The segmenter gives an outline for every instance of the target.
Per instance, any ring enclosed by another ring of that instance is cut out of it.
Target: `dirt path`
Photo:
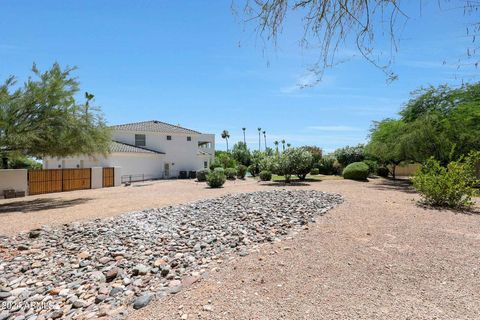
[[[268,188],[260,185],[252,179],[245,180],[227,181],[223,189],[215,189],[207,188],[205,183],[198,183],[192,180],[166,180],[151,182],[136,183],[129,187],[120,187],[47,194],[14,199],[0,200],[0,235],[13,235],[21,231],[26,231],[45,225],[63,224],[68,222],[108,217],[131,211],[139,210],[195,201],[200,199],[211,198],[230,193],[248,192]]]
[[[404,187],[381,179],[367,183],[348,181],[326,181],[311,184],[308,188],[341,193],[347,201],[323,217],[307,231],[303,231],[288,240],[265,246],[258,252],[218,264],[217,271],[212,271],[207,279],[174,296],[155,302],[133,314],[129,319],[290,319],[480,319],[480,214],[471,215],[420,208],[415,203],[417,196]]]

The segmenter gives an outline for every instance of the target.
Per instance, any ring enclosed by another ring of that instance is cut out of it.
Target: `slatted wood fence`
[[[83,169],[54,169],[32,170],[28,170],[28,186],[30,195],[49,193],[66,191],[87,189],[91,188],[91,168],[85,168]]]
[[[103,170],[103,187],[113,187],[114,185],[114,168],[112,167],[104,167]]]

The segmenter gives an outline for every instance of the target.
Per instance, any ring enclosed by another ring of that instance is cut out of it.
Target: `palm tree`
[[[260,152],[261,148],[261,129],[259,126],[258,130],[259,138],[259,149],[258,149]]]
[[[246,147],[246,142],[245,133],[246,129],[244,126],[242,129],[243,132],[244,144]]]
[[[289,143],[287,143],[287,148],[290,148],[291,146],[291,144]]]
[[[282,142],[281,140],[283,151],[285,151],[285,142],[286,142],[283,138]]]
[[[263,133],[264,139],[264,144],[265,152],[267,150],[266,135],[266,131],[261,132]]]
[[[278,155],[279,150],[278,149],[279,142],[278,141],[274,141],[274,144],[276,148],[276,152]]]
[[[221,134],[221,137],[226,140],[227,152],[229,151],[228,144],[228,138],[230,138],[230,135],[228,131],[227,130],[223,130]]]

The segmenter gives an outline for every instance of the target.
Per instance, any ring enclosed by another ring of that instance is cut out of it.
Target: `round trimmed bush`
[[[368,165],[362,162],[356,162],[349,164],[343,171],[343,176],[345,179],[358,180],[366,180],[368,177],[369,173],[369,169]]]
[[[310,175],[318,175],[319,173],[319,169],[317,168],[312,168],[310,172]]]
[[[226,178],[230,180],[234,180],[236,179],[237,171],[235,168],[226,168],[224,172],[225,172],[225,174]]]
[[[384,167],[380,167],[378,168],[377,169],[377,174],[382,177],[388,177],[389,173],[389,172],[388,168]]]
[[[206,181],[207,176],[210,171],[207,169],[203,169],[205,170],[201,170],[197,171],[196,175],[197,179],[197,181],[202,182]]]
[[[213,172],[220,172],[224,174],[225,174],[225,169],[222,167],[218,167],[214,168]]]
[[[272,173],[269,171],[261,171],[259,174],[260,180],[263,181],[270,181],[272,178]]]
[[[244,165],[239,165],[237,168],[237,178],[242,179],[244,179],[246,175],[247,169],[248,168]]]
[[[212,172],[210,172],[207,176],[207,184],[212,188],[218,188],[222,187],[226,180],[226,177],[223,171],[216,170]]]

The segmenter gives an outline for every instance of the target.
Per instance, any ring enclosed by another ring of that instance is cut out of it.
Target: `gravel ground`
[[[271,189],[261,185],[252,179],[225,182],[224,188],[214,189],[207,188],[205,183],[198,183],[191,180],[165,180],[136,183],[129,187],[119,187],[46,194],[14,199],[0,199],[0,235],[14,235],[21,231],[26,231],[46,225],[59,225],[75,221],[84,221],[92,219],[110,217],[132,211],[161,207],[174,204],[178,204],[216,197],[230,193],[237,193]]]
[[[124,320],[127,316],[127,306],[139,309],[147,305],[153,299],[175,294],[206,276],[209,264],[222,259],[229,254],[247,256],[250,250],[259,244],[278,241],[293,231],[302,228],[343,201],[340,195],[330,194],[312,190],[274,190],[246,193],[205,200],[182,206],[173,206],[130,213],[109,219],[97,219],[89,222],[68,224],[61,227],[37,229],[14,237],[0,239],[0,301],[6,306],[0,314],[0,319],[78,319],[102,317]]]
[[[158,319],[480,319],[480,205],[470,214],[425,209],[415,205],[419,197],[401,183],[394,184],[381,178],[365,183],[349,181],[326,181],[305,187],[343,194],[345,202],[311,225],[308,231],[303,231],[284,241],[261,247],[257,252],[244,257],[236,257],[218,264],[207,279],[195,284],[191,288],[165,300],[152,303],[129,318],[135,320]]]

